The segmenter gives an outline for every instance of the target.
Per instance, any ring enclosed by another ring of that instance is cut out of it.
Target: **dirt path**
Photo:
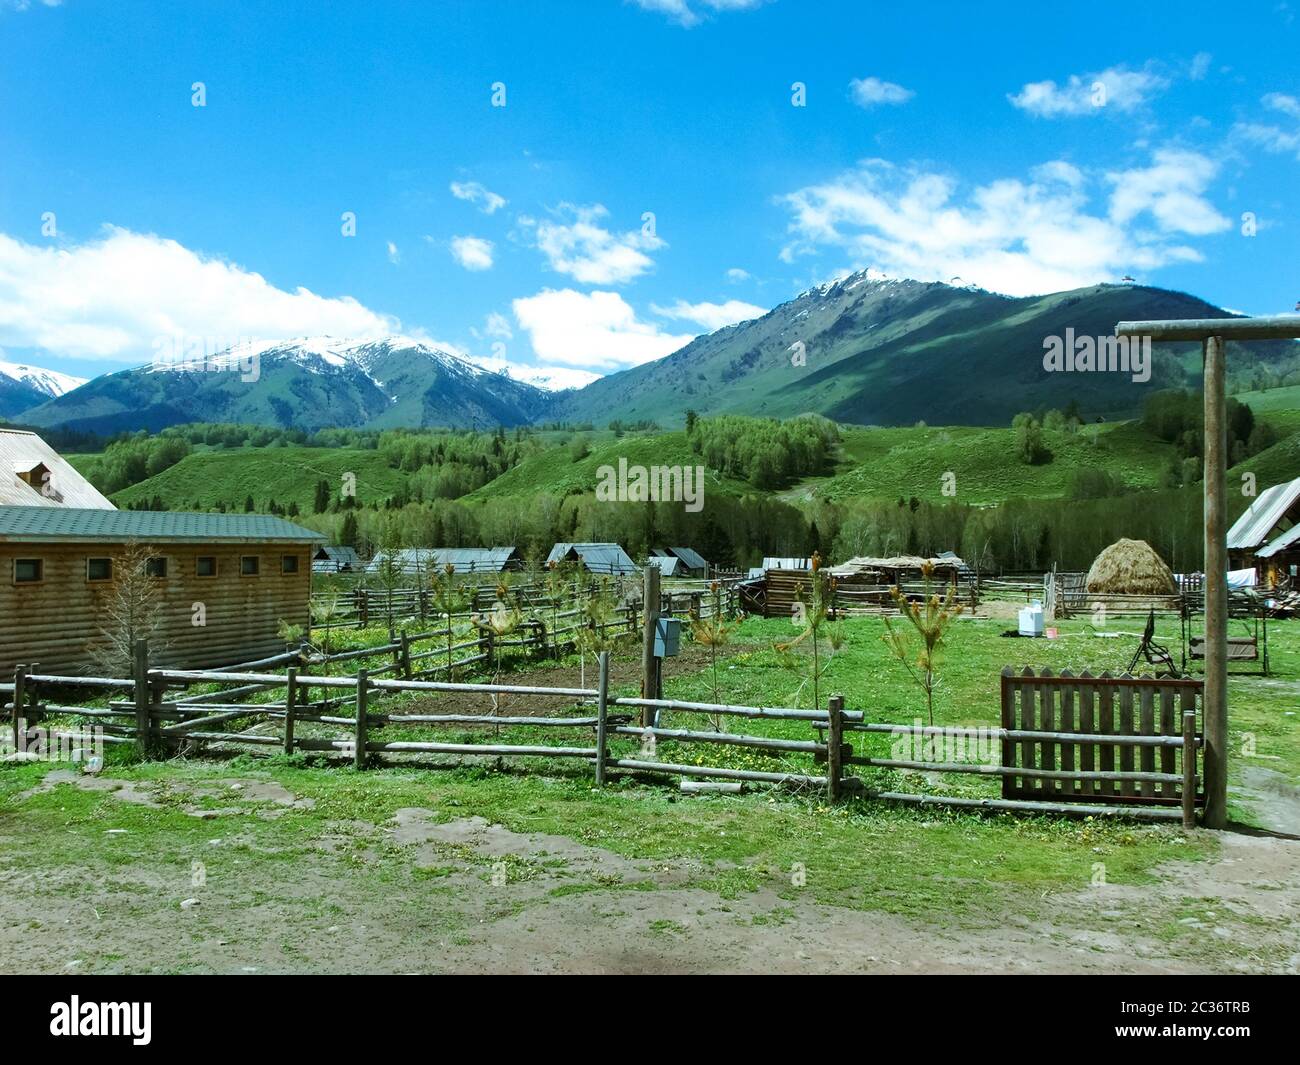
[[[201,889],[189,887],[189,857],[160,854],[125,863],[106,855],[83,866],[35,870],[0,860],[0,969],[11,972],[541,972],[545,973],[856,972],[1297,972],[1300,965],[1300,841],[1227,833],[1215,861],[1165,865],[1152,886],[1100,886],[1035,900],[1036,918],[1023,918],[1025,900],[1006,894],[999,911],[961,925],[825,906],[780,884],[731,899],[704,885],[719,870],[691,862],[631,859],[566,837],[513,832],[471,815],[444,821],[432,810],[405,807],[386,823],[344,822],[282,862],[251,861],[252,844],[233,822],[213,823],[212,853],[232,848]],[[294,795],[238,779],[221,790],[222,809],[256,798],[259,818],[294,808]],[[152,802],[141,790],[98,779],[82,785],[63,776],[40,786],[73,783],[135,804]],[[181,808],[200,821],[207,810],[182,798]],[[0,826],[0,854],[17,841]]]

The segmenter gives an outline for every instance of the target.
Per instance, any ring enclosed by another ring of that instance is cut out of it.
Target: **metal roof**
[[[762,570],[807,570],[811,568],[811,559],[794,557],[764,557],[762,563]]]
[[[1300,522],[1254,553],[1261,558],[1268,558],[1300,543]]]
[[[342,563],[354,563],[358,561],[358,555],[356,549],[350,546],[342,545],[327,545],[320,546],[314,556],[315,560],[327,560]]]
[[[637,572],[637,567],[620,545],[613,543],[557,543],[553,547],[546,561],[560,561],[573,554],[582,561],[585,567],[593,573],[610,574],[631,574]]]
[[[1300,501],[1300,477],[1288,482],[1272,486],[1261,493],[1247,510],[1237,520],[1228,532],[1227,547],[1231,550],[1253,550],[1267,543],[1279,524]]]
[[[657,567],[663,576],[677,576],[679,570],[684,570],[685,566],[681,559],[671,556],[655,556],[648,558],[648,563]]]
[[[319,534],[271,515],[141,511],[53,506],[0,506],[0,541],[21,542],[60,542],[73,541],[118,542],[136,541],[147,542],[187,541],[201,543],[236,542],[319,542],[325,539]]]
[[[379,551],[367,567],[369,572],[379,572],[384,560],[391,553],[403,573],[413,573],[422,569],[426,571],[445,567],[449,563],[457,573],[498,573],[518,558],[518,551],[513,545],[487,548],[403,548],[393,552]]]
[[[115,506],[39,436],[29,431],[4,428],[0,430],[0,505],[7,506],[55,508],[65,507],[113,510]],[[32,469],[42,463],[50,473],[43,486],[30,486],[18,474]]]
[[[671,547],[667,550],[681,560],[688,569],[707,569],[708,563],[700,554],[691,548],[683,547]]]

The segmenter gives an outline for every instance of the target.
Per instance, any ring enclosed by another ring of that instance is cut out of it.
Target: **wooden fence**
[[[329,594],[314,596],[313,629],[324,632],[348,628],[363,629],[370,626],[446,617],[428,588],[405,587],[389,589],[359,586],[338,594],[337,605],[327,620],[319,607]],[[517,583],[509,586],[507,600],[546,622],[560,606],[568,608],[559,616],[570,619],[579,612],[572,607],[581,599],[598,594],[602,589],[597,581],[591,580],[576,585],[567,595],[557,597],[541,583]],[[710,581],[683,580],[665,584],[661,592],[661,616],[710,617],[714,609]],[[500,597],[495,585],[466,585],[461,592],[466,608],[451,614],[453,619],[467,621],[476,614],[493,609]],[[639,584],[626,579],[621,585],[607,589],[623,602],[618,611],[625,613],[640,606]],[[723,613],[732,614],[739,610],[738,578],[719,580]]]
[[[610,696],[608,651],[599,655],[597,687],[550,687],[385,678],[362,666],[354,676],[315,675],[290,665],[285,672],[152,670],[142,641],[131,680],[40,675],[19,666],[12,685],[6,685],[14,746],[22,750],[41,720],[58,715],[92,721],[108,742],[137,742],[146,754],[166,754],[189,742],[344,754],[359,769],[388,755],[566,759],[590,762],[598,787],[613,773],[750,782],[823,790],[832,801],[851,794],[888,801],[1039,813],[1178,818],[1191,827],[1197,803],[1195,700],[1201,682],[1003,672],[1001,727],[931,727],[867,721],[864,712],[845,710],[842,696],[831,696],[826,710]],[[855,766],[940,773],[972,773],[1002,777],[1002,798],[921,794],[869,788],[850,772]],[[871,757],[846,742],[856,733],[991,743],[1001,755],[996,764],[924,757]],[[657,755],[659,742],[709,747],[728,746],[790,758],[790,767],[769,771],[666,761]],[[805,722],[811,730],[807,739],[664,725],[664,711],[706,718]],[[375,704],[386,695],[453,693],[487,698],[488,712],[384,712]],[[488,742],[451,742],[445,738],[385,739],[384,729],[440,729],[493,729]],[[501,742],[499,731],[516,727],[580,733],[580,739],[555,743]],[[107,706],[62,705],[49,697],[77,685],[108,692]],[[520,700],[562,699],[567,713],[555,714],[501,707]],[[608,745],[615,738],[636,739],[642,748],[636,757],[615,756]],[[221,691],[189,694],[197,684],[234,685]]]

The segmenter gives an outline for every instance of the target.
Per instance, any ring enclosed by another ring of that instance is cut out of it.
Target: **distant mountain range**
[[[1150,390],[1199,382],[1200,352],[1196,344],[1157,344],[1150,381],[1135,382],[1129,373],[1048,372],[1042,364],[1046,337],[1108,337],[1120,320],[1231,317],[1230,313],[1189,295],[1146,286],[1104,285],[1037,297],[1011,298],[975,288],[902,280],[878,280],[862,272],[805,292],[759,318],[705,334],[665,358],[599,379],[583,388],[556,392],[489,370],[424,342],[400,337],[358,341],[316,338],[243,345],[214,356],[199,368],[152,366],[104,375],[71,389],[54,387],[56,375],[30,368],[31,381],[7,372],[0,379],[0,415],[29,425],[108,433],[199,421],[242,422],[313,430],[326,427],[495,427],[559,420],[604,424],[613,419],[680,425],[688,409],[782,417],[813,411],[846,423],[896,425],[923,420],[936,424],[1005,425],[1016,412],[1076,403],[1089,415],[1119,416],[1137,411]],[[1297,344],[1275,341],[1229,346],[1233,371],[1295,360]]]
[[[184,364],[166,363],[108,374],[22,413],[23,424],[105,433],[139,429],[154,431],[170,425],[196,421],[236,422],[313,430],[329,427],[385,428],[430,425],[483,428],[529,423],[543,413],[549,395],[535,386],[483,368],[426,343],[408,338],[391,337],[362,341],[313,338],[240,345],[208,358],[188,358]]]
[[[86,383],[85,379],[34,366],[0,360],[0,417],[11,417],[53,398],[60,396]]]

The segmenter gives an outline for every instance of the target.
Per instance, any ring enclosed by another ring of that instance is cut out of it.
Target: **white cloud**
[[[1300,99],[1286,94],[1274,92],[1265,95],[1262,99],[1262,103],[1271,109],[1276,110],[1295,118],[1300,118]]]
[[[1112,67],[1102,71],[1081,75],[1071,75],[1065,84],[1060,86],[1053,80],[1025,84],[1018,94],[1007,96],[1013,105],[1040,117],[1069,117],[1098,113],[1112,109],[1122,112],[1130,112],[1141,106],[1151,97],[1169,86],[1168,79],[1148,69],[1134,71],[1121,67]]]
[[[513,332],[507,318],[499,312],[490,312],[487,317],[484,331],[487,336],[508,340],[513,338]]]
[[[1210,53],[1202,51],[1197,53],[1193,58],[1189,68],[1189,79],[1196,81],[1203,80],[1208,72],[1213,57]]]
[[[1212,161],[1191,151],[1156,151],[1152,166],[1108,173],[1102,182],[1061,160],[1035,168],[1028,179],[1004,178],[975,188],[960,198],[958,181],[949,176],[872,160],[823,184],[805,187],[781,198],[792,213],[791,240],[781,252],[786,261],[827,248],[848,255],[855,267],[874,267],[891,276],[946,281],[955,276],[991,290],[1016,295],[1052,292],[1115,279],[1138,268],[1149,271],[1169,263],[1201,260],[1201,253],[1179,239],[1222,231],[1231,225],[1203,196],[1217,169]],[[1089,188],[1094,184],[1110,190],[1103,212],[1089,206]]]
[[[599,291],[584,293],[572,289],[556,290],[547,289],[533,296],[514,300],[512,306],[518,324],[529,336],[533,350],[542,363],[595,368],[619,368],[651,361],[671,353],[695,338],[692,334],[673,335],[663,333],[656,325],[638,320],[634,309],[617,292]]]
[[[750,280],[752,276],[749,272],[741,268],[733,268],[727,269],[726,278],[730,283],[740,283]]]
[[[1153,166],[1106,174],[1113,187],[1110,206],[1110,218],[1124,225],[1147,212],[1163,232],[1202,236],[1226,230],[1231,224],[1202,194],[1216,173],[1219,166],[1214,161],[1193,151],[1166,149],[1153,152]]]
[[[485,271],[493,266],[493,253],[494,245],[488,240],[472,236],[454,236],[450,242],[450,249],[453,257],[465,269],[471,271]]]
[[[450,183],[450,190],[453,196],[458,199],[475,203],[483,213],[491,215],[497,210],[506,205],[507,200],[501,196],[489,190],[479,182],[454,182]]]
[[[1290,130],[1272,122],[1240,121],[1235,124],[1232,131],[1234,139],[1258,146],[1271,153],[1294,153],[1300,159],[1300,122],[1296,122]],[[1275,91],[1262,96],[1261,103],[1267,108],[1290,118],[1300,120],[1300,98]]]
[[[726,12],[752,10],[762,5],[767,0],[696,0],[696,8],[692,7],[689,0],[630,0],[644,10],[666,15],[673,21],[687,28],[697,25],[705,19],[699,12],[698,7],[715,12]]]
[[[520,219],[521,224],[535,227],[536,245],[546,258],[551,269],[587,284],[610,285],[627,283],[653,267],[653,260],[645,253],[667,246],[660,238],[641,229],[615,234],[599,223],[610,213],[600,204],[585,206],[561,203],[555,213],[560,218],[572,221]]]
[[[389,240],[386,245],[387,251],[387,255],[389,262],[395,265],[400,262],[400,253],[396,244]]]
[[[301,287],[287,292],[235,263],[194,252],[173,240],[107,226],[103,238],[67,247],[32,246],[0,233],[0,344],[84,358],[148,361],[154,355],[154,343],[176,337],[276,338],[326,334],[357,339],[400,332],[398,319],[371,310],[350,297],[326,298]]]
[[[916,93],[899,85],[870,76],[864,79],[853,79],[850,84],[851,95],[855,103],[867,109],[882,105],[900,105],[911,99]]]
[[[760,317],[768,312],[763,308],[740,300],[729,300],[724,303],[703,302],[692,304],[680,299],[670,306],[663,306],[652,304],[651,308],[654,313],[666,318],[695,322],[709,332],[731,325]]]

